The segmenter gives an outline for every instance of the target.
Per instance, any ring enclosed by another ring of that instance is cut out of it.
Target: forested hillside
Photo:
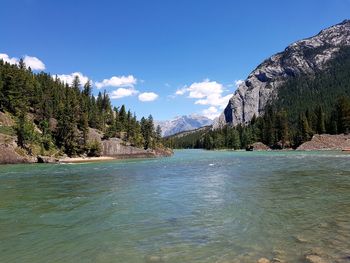
[[[278,89],[278,93],[276,97],[271,99],[266,107],[263,115],[259,117],[254,116],[248,124],[240,124],[233,127],[228,125],[220,129],[215,130],[211,130],[205,133],[201,132],[193,134],[180,138],[173,137],[168,139],[167,144],[179,148],[203,148],[210,149],[223,148],[244,149],[254,142],[262,142],[270,147],[279,149],[289,147],[295,148],[304,142],[310,140],[314,133],[321,134],[325,133],[332,134],[349,133],[350,127],[350,48],[347,47],[340,50],[336,57],[328,63],[325,70],[320,70],[313,74],[303,74],[292,77]]]
[[[58,151],[71,156],[82,154],[99,155],[100,147],[97,141],[88,141],[89,128],[93,128],[103,133],[105,139],[112,137],[119,137],[137,147],[152,148],[160,145],[161,130],[155,130],[153,119],[151,115],[138,121],[136,115],[129,110],[127,111],[124,105],[120,107],[112,107],[110,99],[106,91],[100,92],[96,98],[92,93],[92,86],[90,80],[82,86],[78,77],[69,85],[64,83],[59,79],[43,72],[35,74],[20,60],[19,65],[11,65],[0,60],[0,111],[11,115],[15,120],[16,124],[12,127],[6,127],[0,126],[0,133],[6,133],[12,135],[17,135],[19,146],[28,151],[32,151],[38,148],[42,154]]]

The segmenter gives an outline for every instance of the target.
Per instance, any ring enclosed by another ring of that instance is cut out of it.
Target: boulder
[[[261,258],[256,262],[259,263],[270,263],[270,260],[266,258]]]
[[[50,118],[49,121],[49,129],[51,132],[55,132],[57,128],[58,121],[54,118]]]
[[[24,151],[19,148],[14,147],[13,145],[5,144],[1,144],[0,147],[0,164],[8,164],[27,163],[32,163],[36,162],[36,159],[32,157],[27,155]]]
[[[59,161],[54,157],[50,156],[46,156],[38,155],[37,158],[37,162],[40,163],[56,163]]]
[[[89,128],[88,131],[88,136],[87,134],[88,141],[92,142],[93,141],[97,141],[101,143],[103,135],[99,130],[93,128]]]
[[[248,147],[248,150],[253,151],[253,150],[256,151],[263,151],[272,150],[269,147],[261,142],[257,142],[252,144]]]

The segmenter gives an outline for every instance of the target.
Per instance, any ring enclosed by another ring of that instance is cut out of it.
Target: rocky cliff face
[[[17,147],[16,141],[16,137],[3,134],[0,134],[0,164],[6,164],[27,163],[32,163],[37,161],[35,157],[32,156],[28,156],[21,148]]]
[[[130,146],[120,139],[116,138],[110,138],[112,139],[102,141],[102,155],[105,156],[117,157],[118,156],[136,156],[147,155],[147,151],[143,149]]]
[[[296,42],[290,45],[282,52],[272,56],[257,67],[238,88],[230,100],[222,115],[214,122],[213,128],[218,128],[227,123],[235,125],[241,123],[248,123],[254,115],[258,116],[264,113],[265,107],[268,101],[278,95],[278,88],[289,78],[302,74],[312,74],[316,71],[325,69],[327,62],[336,56],[341,47],[350,46],[350,20],[346,20],[341,23],[321,31],[319,34],[313,37]]]
[[[156,149],[152,149],[145,150],[141,148],[134,147],[118,138],[110,138],[112,139],[102,141],[102,155],[105,156],[113,157],[118,158],[141,158],[162,157],[171,156],[173,153],[171,149],[160,148]]]

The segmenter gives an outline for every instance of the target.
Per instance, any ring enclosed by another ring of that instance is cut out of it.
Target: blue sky
[[[94,92],[105,89],[115,97],[112,101],[114,105],[124,104],[140,117],[152,114],[156,120],[164,120],[179,115],[197,113],[213,117],[219,113],[235,89],[235,84],[238,80],[245,79],[250,72],[267,57],[282,50],[289,44],[297,40],[317,34],[320,30],[350,17],[350,0],[238,1],[203,0],[113,1],[101,0],[97,1],[65,0],[56,1],[34,0],[1,0],[0,33],[0,53],[8,60],[26,56],[28,63],[39,69],[43,68],[40,61],[45,65],[45,71],[56,74],[69,81],[68,75],[78,71],[95,83]]]

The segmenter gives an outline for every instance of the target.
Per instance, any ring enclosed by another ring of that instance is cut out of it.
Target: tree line
[[[268,106],[267,111],[263,116],[259,117],[254,116],[248,124],[239,124],[235,126],[227,125],[220,129],[213,130],[209,128],[188,134],[180,137],[172,136],[165,139],[165,144],[170,147],[175,148],[202,148],[210,150],[213,149],[248,149],[254,142],[261,142],[273,149],[295,148],[305,142],[310,140],[314,134],[348,134],[350,130],[350,97],[340,97],[328,119],[326,114],[321,106],[317,106],[314,110],[307,110],[299,114],[296,123],[291,123],[288,119],[288,113],[284,110],[277,111],[273,106]]]
[[[126,110],[125,106],[113,107],[106,91],[98,93],[96,97],[92,94],[92,85],[89,80],[82,86],[77,75],[71,84],[64,83],[58,78],[44,72],[35,74],[24,63],[22,58],[16,66],[0,60],[0,111],[8,112],[15,116],[16,122],[15,132],[18,138],[18,144],[25,149],[30,144],[40,146],[41,152],[57,149],[70,156],[85,153],[91,155],[99,154],[100,146],[98,142],[88,140],[89,128],[97,129],[104,134],[104,139],[115,137],[121,138],[134,146],[147,148],[154,148],[161,144],[161,131],[159,127],[155,128],[153,119],[151,115],[146,118],[142,117],[139,121],[134,113]]]

